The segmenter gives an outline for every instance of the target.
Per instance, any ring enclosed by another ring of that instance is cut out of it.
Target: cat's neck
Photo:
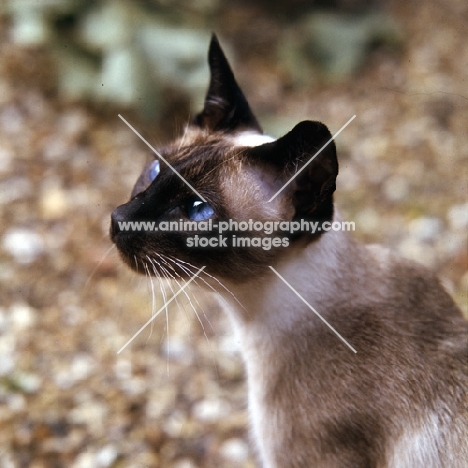
[[[223,296],[227,303],[229,312],[241,341],[252,335],[276,336],[293,333],[296,326],[314,314],[306,302],[326,319],[327,312],[340,304],[347,304],[361,300],[360,296],[369,288],[379,288],[376,279],[381,262],[363,245],[356,242],[349,232],[330,230],[305,247],[289,249],[286,255],[274,268],[276,273],[270,268],[262,277],[244,284],[230,284],[229,288],[236,298],[226,292]],[[339,214],[335,214],[334,221],[341,221]]]

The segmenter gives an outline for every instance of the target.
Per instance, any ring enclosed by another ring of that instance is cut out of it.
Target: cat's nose
[[[111,216],[110,235],[110,236],[113,241],[115,237],[120,231],[121,233],[121,224],[124,220],[124,216],[123,218],[121,211],[118,207],[112,212]]]

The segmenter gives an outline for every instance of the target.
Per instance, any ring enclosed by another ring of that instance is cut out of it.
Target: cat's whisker
[[[168,278],[168,285],[171,290],[173,295],[175,298],[175,302],[179,310],[182,310],[187,316],[187,312],[183,303],[182,302],[182,307],[177,298],[177,294],[174,290],[172,286],[172,280],[176,281],[180,288],[181,287],[177,280],[174,277],[163,265],[155,260],[160,268],[162,273]],[[169,324],[167,310],[166,308],[167,331],[167,335],[168,337],[167,346],[168,351],[167,355],[169,360]],[[183,293],[187,294],[184,288]]]
[[[248,311],[242,303],[238,299],[234,293],[228,288],[216,277],[203,270],[202,274],[204,274],[215,281],[227,292],[231,295],[234,299],[244,310],[244,311],[248,313]],[[197,272],[198,267],[188,262],[182,260],[178,258],[174,257],[175,261],[186,265],[196,270]],[[198,278],[203,281],[206,285],[216,293],[220,293],[211,285],[200,275]],[[195,272],[191,271],[192,275]]]
[[[136,255],[133,255],[133,256],[135,263],[136,271],[138,271],[138,261]]]
[[[214,350],[213,346],[208,336],[203,322],[200,317],[198,312],[192,301],[190,296],[184,288],[184,292],[195,315],[202,328],[203,334],[206,340],[208,345],[213,352]],[[179,275],[173,265],[169,264],[167,260],[173,260],[166,256],[160,254],[156,255],[167,265],[168,265],[177,277],[186,284],[188,283],[184,278]],[[199,307],[202,312],[205,319],[214,333],[215,331],[209,319],[206,314],[204,309],[199,302],[195,294],[194,296],[196,301]],[[210,355],[216,374],[219,378],[218,368],[217,363],[214,357],[216,353],[212,352]],[[175,264],[187,272],[184,266]],[[174,276],[174,279],[181,288],[181,286],[178,280]],[[188,274],[191,275],[192,271],[188,270]],[[195,278],[194,283],[198,284]]]
[[[166,296],[165,289],[162,283],[161,274],[163,275],[174,296],[174,292],[170,284],[170,278],[167,274],[161,267],[160,263],[155,260],[147,256],[148,261],[151,263],[154,274],[154,276],[158,277],[160,281],[159,280],[160,288],[162,293],[165,306],[166,328],[166,371],[169,376],[169,352],[168,352],[170,344],[169,333],[169,316]],[[159,266],[160,270],[159,274],[155,264],[155,263]],[[175,297],[176,304],[179,306],[177,299]]]
[[[210,284],[200,275],[197,278],[193,280],[194,284],[196,284],[205,295],[206,291],[206,288],[202,286],[199,282],[200,279],[204,284],[206,286],[215,293],[218,294],[218,291]],[[177,261],[171,258],[167,257],[169,260],[173,262],[189,276],[193,276],[194,272],[194,271],[190,269],[189,265],[196,269],[196,267],[189,264],[185,262],[185,266]],[[212,276],[208,274],[209,278],[210,277]]]
[[[205,337],[208,343],[210,343],[208,336],[206,332],[204,324],[200,317],[198,312],[191,299],[191,298],[186,289],[183,291],[189,302],[189,304],[194,312],[202,328]],[[173,266],[169,264],[165,258],[159,254],[157,254],[160,259],[174,271],[174,274],[182,281],[186,284],[186,280],[179,275]],[[205,318],[209,322],[209,321],[204,310],[202,308],[202,312]],[[174,279],[180,287],[182,287],[176,277]],[[200,306],[199,302],[197,301],[198,305]],[[211,328],[213,328],[210,323]]]
[[[211,323],[211,322],[207,316],[204,309],[198,300],[196,295],[194,295],[195,300],[197,304],[202,312],[204,317],[208,323],[213,332],[215,331]],[[193,272],[187,268],[180,264],[178,264],[172,259],[166,256],[167,259],[174,262],[174,263],[186,273],[190,276],[192,276]],[[202,290],[204,294],[205,293],[205,289],[201,287],[196,278],[192,281],[199,287],[199,290]],[[205,330],[202,323],[200,322],[204,331],[206,337],[206,335]],[[176,273],[178,277],[180,277],[185,283],[185,280]],[[191,302],[189,297],[187,296],[189,300],[189,302]],[[197,316],[199,320],[200,321],[200,319],[197,314]],[[202,280],[204,279],[202,278],[198,278]],[[171,268],[173,268],[174,269],[175,268],[171,266]],[[191,303],[192,307],[195,307],[192,305]],[[196,310],[195,313],[197,313]]]
[[[145,270],[147,274],[150,281],[151,287],[152,304],[151,309],[151,316],[154,317],[156,309],[156,304],[154,286],[154,282],[152,276],[151,276],[147,265],[145,265]],[[150,333],[147,338],[147,344],[153,333],[154,325],[154,321],[152,321],[151,324]],[[152,264],[150,257],[146,255],[146,257],[150,262]],[[154,265],[153,268],[154,270]]]
[[[166,284],[168,280],[164,277],[164,278],[155,271],[155,275],[158,279],[158,281],[161,293],[162,299],[163,297],[164,304],[167,304],[166,293],[166,288],[165,284]],[[162,343],[163,336],[162,334],[160,342],[161,347]],[[168,316],[167,305],[166,306],[166,317]],[[166,323],[166,330],[168,327],[168,323]],[[168,367],[168,362],[167,363],[166,361],[167,369]],[[167,357],[167,361],[168,361],[168,356]]]
[[[83,288],[83,290],[86,290],[90,282],[93,278],[95,274],[98,270],[109,254],[115,247],[115,244],[112,244],[106,251],[102,256],[89,275],[87,279]]]

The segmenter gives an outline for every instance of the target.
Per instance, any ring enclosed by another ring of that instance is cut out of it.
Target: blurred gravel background
[[[31,468],[255,467],[254,456],[247,443],[246,391],[242,366],[226,320],[213,298],[194,289],[169,309],[169,328],[163,314],[120,355],[115,353],[151,315],[151,285],[125,268],[107,237],[109,216],[114,207],[127,200],[132,186],[150,152],[116,115],[120,112],[155,145],[171,139],[201,106],[208,79],[206,56],[211,30],[216,32],[233,63],[237,78],[268,133],[278,137],[303,119],[322,120],[335,133],[354,113],[358,117],[338,138],[340,169],[337,198],[345,219],[356,221],[356,236],[367,242],[380,242],[438,271],[448,289],[467,314],[468,266],[467,230],[468,226],[468,44],[466,37],[468,6],[465,0],[436,1],[392,0],[383,4],[367,1],[336,1],[325,10],[320,2],[293,0],[287,2],[202,0],[198,1],[21,1],[1,2],[0,8],[0,468]],[[163,295],[155,282],[157,309],[163,304]]]

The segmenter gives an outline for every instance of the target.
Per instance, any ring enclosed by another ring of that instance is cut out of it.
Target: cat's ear
[[[198,126],[213,131],[220,131],[253,130],[262,133],[262,129],[257,120],[252,112],[246,99],[235,79],[233,73],[217,39],[216,35],[213,34],[209,48],[208,59],[211,77],[203,111],[196,116],[193,123]]]
[[[304,121],[295,126],[291,131],[276,141],[249,149],[250,155],[254,160],[272,167],[283,184],[294,178],[284,189],[284,194],[289,194],[292,198],[297,215],[307,216],[317,213],[323,202],[332,203],[332,195],[336,188],[336,179],[338,172],[338,164],[335,145],[330,132],[326,126],[320,122]]]

